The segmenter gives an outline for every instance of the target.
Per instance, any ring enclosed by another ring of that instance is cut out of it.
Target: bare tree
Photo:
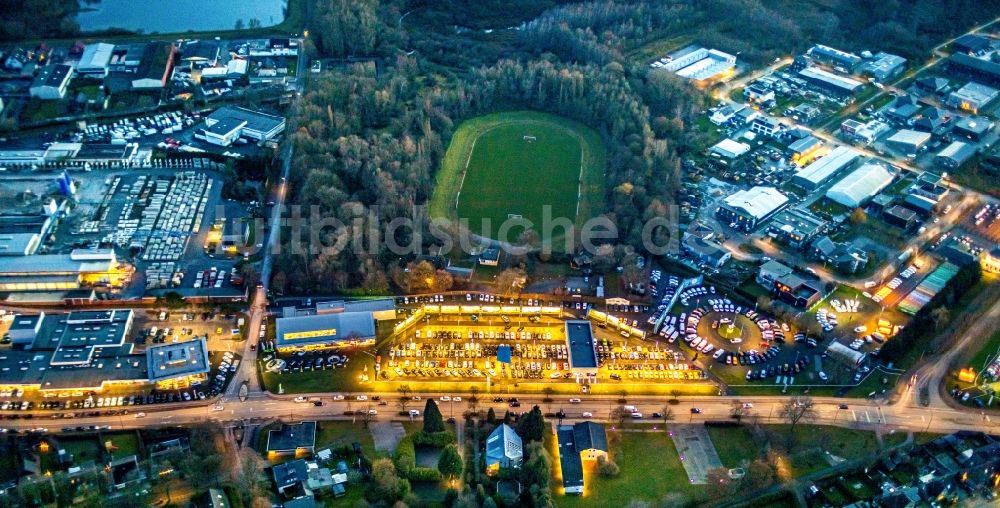
[[[398,398],[397,404],[401,412],[406,412],[408,404],[411,402],[411,398],[407,396],[402,396]]]
[[[412,401],[412,388],[407,384],[403,384],[396,388],[401,395],[397,403],[399,407],[401,412],[405,412],[408,404]]]
[[[525,269],[517,268],[510,268],[499,273],[496,277],[495,282],[497,290],[504,296],[511,296],[520,292],[527,280]]]
[[[356,413],[359,416],[363,426],[363,428],[368,429],[371,421],[374,420],[375,415],[373,414],[372,409],[370,402],[366,404],[365,408],[360,411],[360,414]]]
[[[611,411],[610,416],[611,421],[616,423],[619,428],[624,426],[625,423],[630,416],[630,413],[625,410],[624,408],[619,406],[615,408]]]
[[[947,325],[950,319],[950,312],[946,307],[942,306],[936,308],[931,311],[931,316],[935,324],[935,328],[938,330],[942,329],[943,327]]]
[[[736,419],[737,423],[741,423],[743,418],[750,415],[750,407],[745,405],[739,399],[733,399],[730,404],[730,414],[732,418]]]
[[[403,396],[407,398],[411,398],[413,392],[412,387],[408,384],[401,384],[396,390]]]
[[[546,386],[543,390],[544,397],[542,401],[548,403],[552,402],[552,397],[555,392],[554,388],[550,386]]]
[[[795,447],[796,443],[795,426],[800,422],[809,422],[813,421],[818,417],[812,399],[807,396],[793,396],[781,405],[779,412],[779,417],[783,418],[789,425],[788,432],[786,436],[786,448],[790,451]]]
[[[673,421],[675,419],[675,415],[672,407],[668,405],[664,405],[661,411],[664,426],[666,426],[669,421]]]
[[[814,421],[817,417],[817,413],[812,399],[808,396],[793,396],[785,401],[779,410],[779,416],[785,420],[790,426],[790,431],[794,431],[794,427],[801,421],[809,422]]]
[[[478,413],[478,405],[479,401],[478,394],[479,392],[478,387],[473,386],[470,390],[470,395],[468,398],[468,403],[470,410],[474,413]]]

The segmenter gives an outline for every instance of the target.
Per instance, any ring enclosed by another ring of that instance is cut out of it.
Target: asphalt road
[[[262,421],[279,418],[288,421],[306,419],[328,419],[351,420],[359,417],[344,415],[348,411],[378,410],[375,420],[395,420],[408,421],[409,417],[399,416],[398,394],[388,393],[381,395],[388,405],[353,400],[331,401],[329,395],[323,396],[324,406],[316,406],[307,402],[295,402],[291,396],[278,397],[258,392],[251,393],[245,402],[235,399],[222,403],[220,411],[214,404],[157,411],[151,408],[145,408],[145,417],[138,418],[133,415],[96,417],[92,418],[14,420],[3,423],[3,427],[20,429],[47,428],[49,433],[57,433],[64,426],[109,426],[114,429],[172,426],[182,426],[210,421],[223,424],[252,420]],[[825,397],[814,397],[816,418],[810,423],[873,430],[902,430],[946,433],[961,430],[1000,431],[1000,417],[994,418],[974,412],[961,412],[946,406],[922,407],[911,397],[893,405],[886,405],[879,401]],[[644,421],[662,423],[662,419],[652,417],[653,412],[663,412],[665,407],[672,408],[676,423],[730,420],[733,404],[753,404],[743,421],[756,420],[762,423],[784,423],[780,410],[788,398],[780,396],[759,396],[755,397],[681,397],[677,404],[669,405],[661,397],[629,397],[628,403],[644,414]],[[520,408],[509,408],[507,403],[494,403],[487,395],[480,395],[479,410],[486,411],[490,406],[500,413],[508,409],[526,411],[537,404],[546,412],[565,411],[567,420],[587,419],[611,422],[611,411],[620,405],[615,396],[583,396],[580,404],[571,404],[567,398],[554,399],[551,403],[544,402],[541,396],[519,396]],[[444,417],[458,416],[469,407],[467,395],[462,402],[438,402]],[[423,410],[425,401],[412,401],[406,408]],[[424,399],[438,394],[418,394]],[[691,413],[692,408],[700,409],[700,414]],[[583,417],[587,411],[593,416]],[[839,409],[844,403],[848,409]]]

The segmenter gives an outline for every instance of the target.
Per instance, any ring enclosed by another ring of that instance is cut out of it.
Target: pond
[[[172,0],[168,2],[160,0],[80,0],[81,9],[76,18],[81,30],[87,32],[115,28],[145,33],[177,33],[191,31],[229,30],[235,28],[239,22],[243,27],[249,27],[253,21],[261,26],[272,26],[283,22],[287,0]]]

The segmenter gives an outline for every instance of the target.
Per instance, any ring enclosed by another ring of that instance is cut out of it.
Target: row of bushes
[[[454,442],[456,437],[448,431],[432,433],[421,431],[404,436],[398,444],[394,459],[395,466],[400,475],[412,481],[439,481],[442,477],[439,471],[434,468],[416,467],[416,446],[432,446],[442,448]]]
[[[421,446],[427,446],[444,447],[455,442],[455,435],[448,431],[431,433],[422,431],[412,434],[410,437],[412,441],[413,445]]]

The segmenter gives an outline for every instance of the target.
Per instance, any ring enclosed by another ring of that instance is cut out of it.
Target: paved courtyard
[[[702,425],[676,425],[671,432],[671,436],[691,484],[703,484],[707,482],[707,474],[709,470],[723,467],[706,428]]]
[[[370,431],[373,437],[374,445],[377,451],[391,454],[394,453],[400,441],[405,435],[405,430],[400,422],[372,422],[370,425]]]

